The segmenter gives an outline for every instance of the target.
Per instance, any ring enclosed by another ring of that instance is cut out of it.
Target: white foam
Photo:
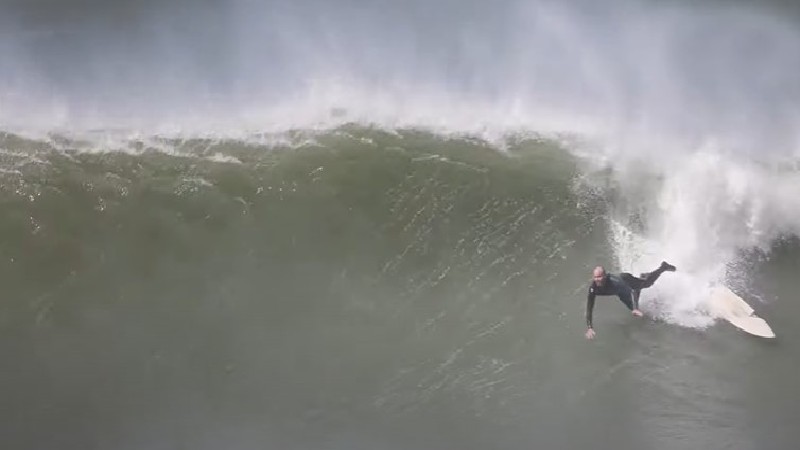
[[[773,240],[784,234],[800,234],[800,171],[780,169],[766,164],[736,158],[707,149],[677,158],[657,158],[649,165],[626,169],[619,172],[623,192],[622,201],[631,200],[630,209],[637,209],[646,223],[643,231],[634,232],[621,213],[612,221],[611,232],[619,263],[623,270],[634,272],[653,270],[664,259],[680,268],[677,272],[663,275],[656,285],[643,295],[642,307],[650,307],[666,320],[689,326],[701,326],[707,323],[707,302],[711,286],[717,283],[728,284],[744,274],[734,272],[739,251],[757,248],[767,251]],[[645,188],[648,176],[655,187],[656,197],[642,199],[634,193]],[[644,178],[631,176],[630,169],[645,172]]]

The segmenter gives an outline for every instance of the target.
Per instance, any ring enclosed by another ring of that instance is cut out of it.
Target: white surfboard
[[[754,310],[740,297],[724,286],[719,285],[712,290],[709,300],[709,309],[712,315],[723,319],[729,322],[738,328],[748,333],[765,338],[775,338],[776,335],[766,321],[754,314]]]

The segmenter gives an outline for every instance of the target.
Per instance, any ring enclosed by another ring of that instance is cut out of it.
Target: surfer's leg
[[[663,272],[668,271],[674,271],[677,269],[673,266],[663,261],[660,266],[655,270],[648,273],[644,273],[640,274],[640,278],[641,282],[639,289],[651,287],[654,283],[660,276]]]
[[[638,278],[629,273],[621,272],[619,276],[628,286],[635,290],[643,289],[643,283],[645,283],[645,280],[641,278]]]

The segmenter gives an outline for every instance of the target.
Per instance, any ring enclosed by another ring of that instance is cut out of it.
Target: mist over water
[[[595,131],[641,153],[640,142],[676,141],[690,147],[712,139],[740,152],[771,151],[795,151],[800,85],[794,75],[800,67],[798,23],[777,9],[744,7],[740,4],[616,1],[601,5],[589,1],[412,2],[251,2],[242,0],[191,2],[17,2],[4,6],[1,53],[5,62],[0,77],[3,123],[43,127],[96,128],[118,127],[156,129],[169,125],[185,130],[299,127],[331,120],[332,109],[350,114],[337,118],[389,124],[399,123],[473,130],[480,127],[558,128],[564,131]]]

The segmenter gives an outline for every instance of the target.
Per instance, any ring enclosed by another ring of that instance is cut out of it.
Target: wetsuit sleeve
[[[588,328],[593,328],[592,320],[593,310],[595,302],[595,296],[594,289],[590,287],[587,297],[586,310],[586,322]]]
[[[633,296],[631,292],[622,292],[618,294],[619,299],[624,303],[629,310],[634,310]]]

